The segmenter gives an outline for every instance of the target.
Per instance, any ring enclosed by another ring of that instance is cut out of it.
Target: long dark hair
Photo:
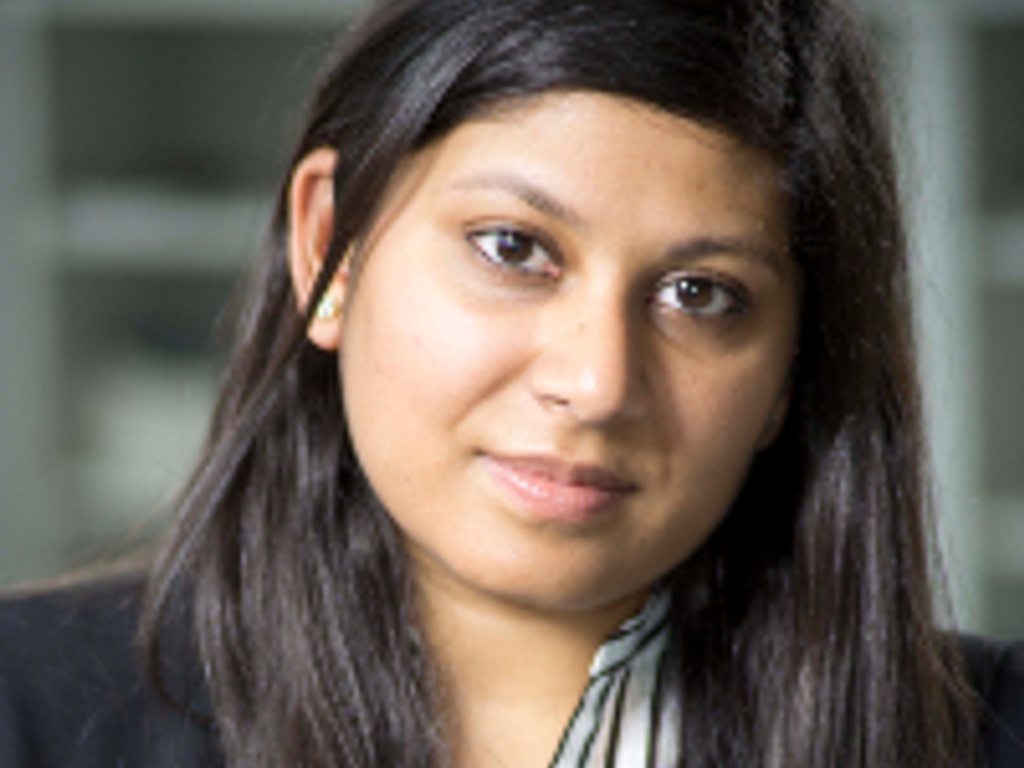
[[[779,440],[757,459],[733,509],[711,538],[670,576],[675,602],[673,684],[681,688],[683,760],[689,768],[735,766],[961,766],[970,763],[971,736],[956,652],[934,625],[920,405],[913,351],[906,260],[889,132],[864,31],[838,0],[395,0],[378,4],[342,42],[321,76],[290,166],[324,145],[337,150],[334,241],[313,295],[321,293],[348,247],[367,231],[398,163],[466,120],[506,102],[556,90],[590,90],[625,96],[717,128],[774,155],[789,204],[791,245],[805,278],[799,357],[793,375],[794,405]],[[181,500],[181,514],[151,575],[141,637],[158,669],[161,629],[176,605],[187,602],[222,741],[230,766],[439,766],[447,762],[431,660],[419,638],[399,536],[362,474],[345,428],[336,360],[308,343],[286,265],[287,185],[280,192],[263,265],[240,315],[237,343],[202,459]]]

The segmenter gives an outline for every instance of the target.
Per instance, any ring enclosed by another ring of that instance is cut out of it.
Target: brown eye
[[[716,298],[716,287],[708,281],[688,279],[684,279],[676,283],[676,288],[679,304],[688,308],[693,311],[703,312],[713,305]]]
[[[478,231],[470,234],[469,239],[474,248],[485,260],[501,268],[527,273],[545,274],[557,274],[557,266],[553,258],[546,248],[534,237],[518,230],[506,227]]]
[[[494,234],[494,251],[504,262],[516,265],[526,263],[533,253],[535,244],[531,239],[520,233],[511,231],[501,231]]]
[[[653,299],[664,309],[679,311],[689,315],[711,319],[741,312],[746,309],[747,303],[738,291],[718,280],[706,277],[678,276],[665,281],[659,286]]]

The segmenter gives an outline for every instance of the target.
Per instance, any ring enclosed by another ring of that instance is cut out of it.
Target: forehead
[[[477,134],[488,134],[489,141],[499,134],[511,142],[519,138],[534,142],[543,135],[552,141],[567,133],[575,135],[582,141],[576,148],[600,145],[609,150],[639,158],[663,151],[686,149],[694,155],[700,154],[737,169],[754,166],[775,167],[767,153],[745,144],[723,131],[708,125],[623,96],[587,91],[553,91],[534,96],[500,102],[457,126],[437,143],[462,146],[470,143],[468,137]],[[539,144],[534,147],[543,151],[543,145]]]
[[[393,181],[375,227],[377,231],[409,204],[445,199],[520,198],[520,202],[543,201],[540,210],[583,228],[589,227],[637,246],[660,249],[666,241],[705,236],[763,239],[766,248],[784,250],[787,239],[784,199],[778,181],[778,167],[769,155],[711,127],[626,98],[591,92],[552,92],[505,103],[463,123],[405,161]]]

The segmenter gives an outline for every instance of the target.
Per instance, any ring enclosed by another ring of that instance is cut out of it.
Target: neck
[[[547,766],[588,682],[590,662],[603,641],[624,621],[639,610],[646,594],[635,595],[591,610],[560,610],[534,606],[475,590],[448,575],[419,571],[418,576],[420,611],[427,640],[444,685],[444,702],[456,765],[490,765]]]

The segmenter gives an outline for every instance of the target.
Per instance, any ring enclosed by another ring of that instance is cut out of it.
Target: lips
[[[532,516],[551,521],[576,524],[593,520],[639,489],[637,484],[617,473],[600,465],[568,461],[556,457],[542,456],[512,456],[486,455],[485,462],[488,474],[505,496],[510,498],[516,508]]]

